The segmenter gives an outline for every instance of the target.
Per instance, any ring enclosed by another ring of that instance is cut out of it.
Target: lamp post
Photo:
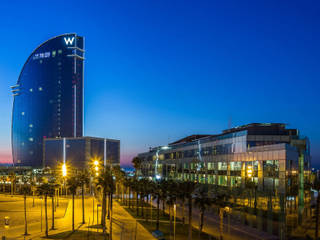
[[[176,240],[176,204],[174,204],[174,240]]]

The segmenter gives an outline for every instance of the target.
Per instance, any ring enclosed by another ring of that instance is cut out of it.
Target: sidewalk
[[[51,226],[51,221],[48,221],[49,239],[66,239],[70,240],[75,239],[105,239],[101,228],[96,228],[96,207],[94,213],[93,213],[92,202],[92,198],[90,197],[85,199],[85,216],[86,224],[82,224],[82,204],[81,198],[75,198],[75,232],[72,234],[72,200],[69,200],[67,209],[63,218],[55,220],[55,230],[50,230]],[[122,207],[114,200],[113,209],[113,223],[112,227],[113,233],[113,240],[152,240],[156,239]],[[28,240],[45,239],[45,223],[43,220],[42,233],[41,230],[41,226],[40,222],[28,224],[28,236],[24,236],[24,225],[21,225],[7,229],[5,232],[6,240],[16,239],[20,240],[24,239]],[[107,233],[109,233],[109,220],[107,220]],[[101,212],[101,208],[99,208],[99,221],[100,223]],[[95,220],[94,224],[92,224],[93,214],[94,214]],[[48,208],[48,215],[51,214],[51,209]]]

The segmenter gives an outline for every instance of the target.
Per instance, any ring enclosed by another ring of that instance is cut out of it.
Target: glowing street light
[[[67,175],[67,168],[65,162],[62,166],[62,173],[63,177],[66,177]]]
[[[247,171],[247,175],[250,179],[252,176],[252,166],[250,165],[246,168],[248,168]]]

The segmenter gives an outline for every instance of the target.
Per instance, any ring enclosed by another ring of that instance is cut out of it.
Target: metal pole
[[[42,217],[43,219],[42,214],[42,196],[41,199],[41,233],[42,231]]]
[[[94,194],[93,196],[93,226],[94,224]]]
[[[174,204],[174,240],[176,239],[176,204]]]
[[[98,214],[98,210],[99,206],[97,205],[97,226],[99,224],[99,220],[98,219],[99,219]]]
[[[135,240],[137,239],[137,220],[136,220],[135,233]]]

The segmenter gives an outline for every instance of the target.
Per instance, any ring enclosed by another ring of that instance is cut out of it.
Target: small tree
[[[183,182],[180,187],[185,191],[186,197],[188,200],[188,219],[189,223],[188,230],[188,240],[191,240],[192,238],[192,208],[193,194],[196,187],[196,185],[195,183],[190,181],[185,181],[187,182]]]
[[[142,161],[141,160],[139,157],[134,157],[132,161],[132,163],[136,171],[135,177],[136,175],[136,178],[139,174],[139,173],[141,166]]]
[[[39,194],[44,196],[45,204],[45,236],[48,237],[48,222],[47,205],[47,197],[53,194],[54,194],[54,189],[52,185],[53,184],[47,183],[42,183],[42,184],[38,186],[37,190]]]
[[[199,208],[200,212],[199,234],[199,239],[201,239],[201,235],[203,227],[204,219],[204,215],[207,208],[211,206],[212,202],[211,198],[209,197],[208,190],[208,186],[206,185],[199,185],[195,191],[195,196],[194,201],[196,206]]]
[[[24,213],[25,231],[24,235],[28,235],[27,222],[27,208],[26,206],[27,194],[31,193],[30,192],[30,186],[28,184],[28,178],[24,177],[23,176],[22,181],[23,181],[22,192],[24,196]]]
[[[78,179],[80,187],[81,185],[82,199],[82,223],[85,224],[85,214],[84,203],[84,199],[85,185],[88,185],[90,180],[88,171],[85,170],[83,171],[78,174]]]
[[[319,231],[319,216],[320,200],[320,194],[319,196],[320,190],[320,180],[316,177],[313,183],[313,188],[317,190],[317,194],[316,209],[315,213],[316,217],[315,234],[315,239],[318,239],[319,233],[318,235]]]
[[[77,177],[73,176],[67,179],[67,186],[72,195],[72,230],[74,233],[74,200],[76,192],[79,186],[79,183]]]

